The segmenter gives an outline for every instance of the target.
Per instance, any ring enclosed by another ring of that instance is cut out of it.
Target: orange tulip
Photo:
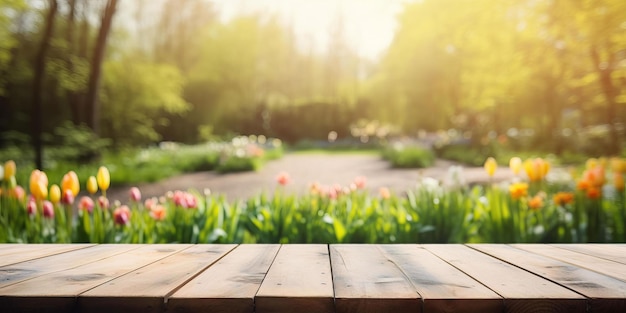
[[[43,200],[47,198],[48,194],[48,179],[46,173],[36,169],[31,174],[30,179],[30,183],[29,185],[31,194],[38,200]]]
[[[542,206],[543,208],[543,199],[541,196],[537,195],[530,199],[528,203],[529,208],[536,211],[537,210],[539,210]]]
[[[527,195],[528,188],[528,184],[526,183],[515,183],[509,186],[509,191],[512,199],[519,199],[522,197]]]
[[[61,184],[61,189],[65,192],[66,190],[70,190],[74,196],[75,197],[77,196],[80,190],[80,185],[79,180],[77,175],[74,171],[70,171],[63,176]]]
[[[614,175],[613,183],[616,190],[623,191],[625,187],[625,182],[623,173],[615,172]]]

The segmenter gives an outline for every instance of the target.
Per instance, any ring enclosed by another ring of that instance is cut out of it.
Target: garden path
[[[367,178],[366,188],[373,193],[378,193],[380,188],[387,187],[393,192],[401,194],[412,188],[424,177],[431,177],[443,182],[447,181],[449,167],[459,163],[438,159],[433,166],[425,169],[395,169],[390,167],[389,163],[376,154],[347,153],[343,154],[333,153],[287,153],[281,159],[268,162],[262,169],[256,172],[249,172],[222,174],[211,171],[184,174],[166,179],[159,182],[142,184],[138,185],[144,198],[164,195],[168,191],[194,189],[200,191],[209,190],[213,194],[223,195],[229,200],[245,199],[263,192],[270,193],[278,186],[276,179],[277,175],[283,171],[288,173],[290,177],[290,183],[283,188],[289,193],[306,193],[311,183],[316,182],[323,185],[339,184],[346,187],[358,176],[363,176]],[[483,183],[488,181],[488,177],[482,167],[463,167],[463,176],[467,184]],[[108,192],[109,198],[113,200],[119,200],[124,203],[128,201],[128,187],[115,187]],[[511,173],[509,169],[500,167],[496,172],[493,179],[499,181],[511,178]]]

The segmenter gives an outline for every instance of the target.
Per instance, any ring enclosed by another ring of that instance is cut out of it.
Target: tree
[[[108,0],[102,16],[102,20],[91,60],[91,65],[85,102],[86,102],[87,124],[98,135],[100,131],[99,122],[99,115],[100,111],[98,99],[98,92],[100,83],[102,66],[107,40],[111,27],[117,4],[117,0]]]
[[[48,13],[46,17],[45,27],[45,31],[41,40],[34,67],[33,96],[33,101],[32,108],[33,116],[31,121],[33,145],[35,152],[35,161],[36,167],[43,170],[43,160],[42,156],[43,152],[42,133],[43,116],[42,111],[42,97],[44,92],[43,85],[45,74],[45,61],[47,53],[53,33],[58,5],[56,0],[49,0],[49,6]]]

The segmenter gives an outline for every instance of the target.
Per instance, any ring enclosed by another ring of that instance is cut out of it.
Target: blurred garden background
[[[0,0],[0,160],[3,164],[0,210],[3,242],[181,242],[473,242],[510,241],[609,242],[626,240],[626,210],[624,202],[624,174],[626,170],[626,3],[622,0],[467,0],[329,1],[245,0]],[[428,169],[445,163],[452,183],[415,180],[415,190],[376,189],[373,193],[360,191],[368,178],[359,176],[338,186],[311,185],[304,196],[287,192],[289,173],[279,173],[267,192],[235,201],[201,190],[166,193],[147,204],[140,196],[132,204],[99,202],[100,197],[114,201],[112,188],[124,189],[193,172],[231,173],[260,171],[267,163],[295,153],[342,153],[347,152],[380,156],[390,168]],[[462,180],[462,168],[485,167],[483,179]]]

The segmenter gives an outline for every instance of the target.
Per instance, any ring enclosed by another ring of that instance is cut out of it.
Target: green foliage
[[[435,160],[435,154],[429,149],[417,146],[413,146],[409,145],[407,146],[400,144],[391,144],[382,151],[383,158],[390,161],[393,167],[398,168],[423,168],[431,166]]]
[[[121,60],[107,61],[104,65],[103,87],[100,96],[102,103],[102,113],[104,134],[113,139],[117,146],[153,143],[161,140],[161,135],[154,129],[160,126],[168,126],[169,120],[162,116],[163,112],[173,114],[180,114],[188,110],[188,104],[181,96],[183,85],[183,77],[177,68],[167,65],[148,63],[133,59],[127,58]]]

